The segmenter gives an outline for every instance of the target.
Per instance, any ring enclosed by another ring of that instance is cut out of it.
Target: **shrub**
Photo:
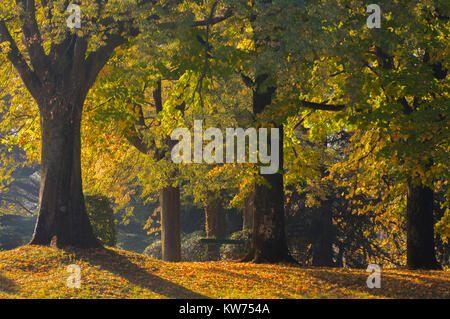
[[[185,261],[195,262],[208,260],[207,257],[207,249],[206,245],[202,244],[199,240],[205,236],[204,231],[197,231],[192,233],[182,235],[181,242],[181,252],[182,260]],[[156,259],[162,259],[161,240],[156,240],[144,250],[143,254]]]
[[[161,240],[156,240],[146,248],[145,249],[143,252],[143,254],[152,258],[157,259],[162,259],[162,253]]]
[[[114,247],[117,242],[117,232],[116,225],[114,217],[114,212],[111,204],[109,200],[106,196],[100,195],[89,195],[85,197],[86,208],[95,236],[100,240],[103,245]]]
[[[207,246],[201,243],[200,239],[204,237],[205,233],[202,231],[197,231],[183,236],[182,241],[181,247],[182,253],[182,257],[183,261],[208,261]]]
[[[246,229],[233,233],[230,237],[230,239],[235,240],[241,240],[245,241],[245,244],[241,245],[230,244],[221,246],[220,253],[221,260],[234,260],[242,258],[245,254],[250,248],[250,244],[251,230]]]

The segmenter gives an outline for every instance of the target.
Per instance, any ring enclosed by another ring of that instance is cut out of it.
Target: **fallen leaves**
[[[60,250],[55,248],[32,246],[24,246],[14,250],[0,252],[0,298],[190,298],[358,298],[450,298],[450,271],[440,271],[382,270],[381,289],[368,289],[366,285],[367,274],[365,270],[334,268],[304,268],[276,265],[259,265],[238,262],[170,263],[152,259],[139,254],[113,249],[71,250]],[[68,264],[77,264],[81,267],[82,283],[80,289],[68,289],[65,283],[69,275],[66,270]]]

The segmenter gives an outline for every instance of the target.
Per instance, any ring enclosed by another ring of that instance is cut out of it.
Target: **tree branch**
[[[86,52],[88,47],[88,43],[85,37],[80,37],[76,36],[74,48],[72,72],[73,82],[78,86],[82,84],[85,77],[87,71],[84,67],[85,59]]]
[[[153,90],[152,95],[153,95],[154,103],[156,111],[157,114],[161,112],[162,112],[163,108],[162,95],[162,80],[159,78],[157,81],[157,87]]]
[[[13,65],[18,72],[22,80],[29,91],[35,99],[38,99],[41,88],[41,84],[38,78],[34,72],[30,68],[22,54],[18,48],[16,43],[9,32],[4,20],[0,20],[0,43],[8,42],[10,49],[7,54],[8,59]]]
[[[391,70],[394,69],[394,59],[392,55],[388,54],[382,50],[379,46],[375,46],[374,49],[374,51],[369,50],[368,52],[375,55],[376,56],[381,60],[381,64],[383,68],[387,70]]]
[[[42,40],[40,32],[37,24],[35,12],[36,12],[35,1],[33,0],[17,0],[16,3],[22,6],[24,11],[19,17],[22,24],[23,40],[24,43],[27,48],[33,68],[42,81],[45,72],[49,70],[48,69],[48,60],[42,45]]]
[[[93,85],[99,73],[104,66],[107,62],[110,56],[116,48],[123,44],[127,42],[127,39],[120,35],[116,34],[111,34],[106,41],[106,45],[99,48],[95,51],[89,54],[86,60],[85,66],[86,74],[85,78],[86,80],[86,87],[89,88]]]
[[[194,27],[209,26],[217,24],[224,21],[229,18],[233,15],[233,12],[231,8],[227,9],[223,15],[214,17],[208,17],[207,19],[194,21],[192,25]],[[175,29],[176,28],[178,24],[175,22],[164,22],[166,23],[161,23],[157,24],[158,29],[163,30],[171,29]]]
[[[208,17],[207,19],[198,21],[194,21],[193,26],[197,27],[200,26],[205,26],[209,25],[209,26],[217,24],[229,18],[233,15],[233,12],[231,8],[228,8],[223,15],[214,17],[212,16]],[[212,12],[214,12],[213,9]]]
[[[346,106],[347,105],[339,104],[333,104],[319,103],[311,102],[303,100],[300,100],[301,105],[308,108],[316,110],[333,111],[339,111],[343,110]]]

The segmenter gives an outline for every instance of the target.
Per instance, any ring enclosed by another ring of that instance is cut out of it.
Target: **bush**
[[[156,240],[146,248],[145,249],[143,252],[143,254],[152,258],[157,259],[162,259],[162,253],[161,240]]]
[[[207,249],[206,245],[201,243],[200,239],[204,237],[205,235],[203,231],[198,231],[191,233],[182,235],[181,242],[181,252],[182,260],[185,261],[195,262],[208,260],[207,255]],[[156,259],[162,259],[161,240],[157,240],[150,245],[144,250],[143,254]]]
[[[89,195],[85,197],[86,209],[95,235],[100,241],[104,245],[114,247],[117,242],[117,232],[116,225],[114,217],[114,212],[111,204],[109,200],[106,196],[100,195]]]
[[[210,261],[208,254],[207,245],[200,242],[201,237],[203,239],[205,235],[204,231],[197,231],[192,233],[183,235],[182,237],[181,252],[183,261],[194,262]],[[242,230],[231,235],[230,239],[237,240],[242,240],[246,242],[244,245],[236,245],[232,244],[226,245],[221,245],[220,252],[220,260],[234,260],[242,258],[249,249],[250,247],[250,242],[251,230]],[[161,240],[157,240],[146,248],[143,253],[144,254],[152,258],[158,259],[162,259],[161,244]]]
[[[207,246],[201,243],[200,239],[205,237],[205,233],[202,231],[197,231],[183,236],[182,241],[181,247],[182,253],[182,257],[183,261],[208,261]]]
[[[226,245],[222,245],[220,251],[220,256],[221,260],[234,260],[242,258],[247,252],[250,248],[250,244],[251,230],[246,229],[233,233],[230,237],[230,239],[235,240],[241,240],[245,241],[245,244],[241,245],[230,244]]]

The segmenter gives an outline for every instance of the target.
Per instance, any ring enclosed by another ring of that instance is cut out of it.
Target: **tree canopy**
[[[328,250],[333,255],[332,242],[344,241],[353,221],[357,220],[365,244],[353,250],[367,250],[366,260],[420,268],[437,268],[435,247],[448,245],[450,211],[449,170],[449,82],[449,7],[446,1],[377,1],[382,10],[381,28],[367,28],[367,6],[363,1],[215,0],[194,1],[166,0],[74,1],[81,9],[81,27],[68,27],[68,1],[2,1],[0,5],[0,95],[0,160],[5,164],[0,169],[0,201],[5,202],[15,173],[18,183],[21,176],[13,158],[19,154],[32,163],[41,163],[39,209],[15,198],[16,204],[40,212],[33,243],[48,244],[55,239],[60,245],[97,246],[86,212],[83,193],[109,197],[117,207],[125,207],[134,197],[146,202],[160,201],[160,211],[149,212],[149,229],[157,218],[162,218],[163,241],[179,246],[180,239],[168,237],[169,229],[175,232],[181,204],[189,202],[211,213],[211,200],[219,198],[224,209],[251,207],[254,223],[251,261],[277,261],[289,256],[284,230],[287,215],[322,207],[320,226],[324,223],[342,235],[328,240]],[[275,175],[259,174],[261,163],[175,164],[170,156],[175,143],[169,138],[173,129],[184,127],[193,130],[194,120],[202,120],[204,127],[280,128],[281,132],[281,167]],[[285,250],[284,256],[270,257],[273,251]],[[174,218],[175,222],[166,230],[164,223]],[[175,202],[170,210],[162,203]]]

